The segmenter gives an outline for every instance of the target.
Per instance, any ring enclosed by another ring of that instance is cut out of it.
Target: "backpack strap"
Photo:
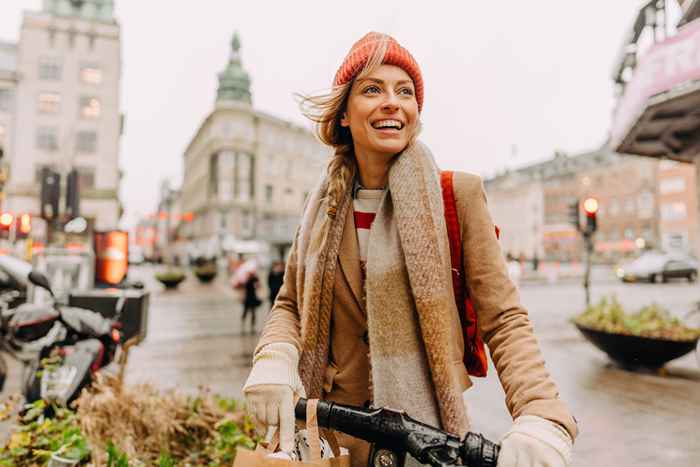
[[[484,344],[478,331],[477,313],[465,287],[465,283],[461,233],[454,192],[453,179],[453,172],[444,170],[441,174],[441,184],[445,217],[450,247],[453,289],[457,308],[460,319],[465,347],[464,352],[464,363],[469,375],[482,377],[486,376],[488,365]],[[499,230],[496,226],[496,236],[499,237]]]
[[[441,174],[441,182],[444,210],[450,248],[453,287],[456,303],[461,316],[464,315],[463,305],[465,297],[464,285],[462,275],[463,268],[462,261],[462,247],[459,220],[457,214],[456,202],[454,194],[453,179],[453,172],[444,170]]]

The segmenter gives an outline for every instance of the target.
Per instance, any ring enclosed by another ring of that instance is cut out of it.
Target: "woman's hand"
[[[262,423],[269,426],[279,426],[280,438],[280,448],[284,451],[292,451],[294,444],[294,429],[295,425],[294,406],[295,396],[305,397],[305,392],[298,373],[299,354],[295,346],[288,343],[273,343],[265,346],[254,356],[253,367],[243,390],[248,410]]]
[[[501,447],[497,467],[568,467],[571,463],[572,440],[568,433],[559,425],[538,416],[526,415],[517,418],[511,428],[504,436],[501,441]]]

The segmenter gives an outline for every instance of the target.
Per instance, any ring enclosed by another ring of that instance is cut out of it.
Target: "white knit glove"
[[[299,354],[295,346],[288,343],[273,343],[265,346],[255,355],[251,372],[244,386],[243,391],[248,409],[260,422],[269,426],[279,426],[280,434],[280,448],[285,451],[291,451],[294,446],[294,429],[295,425],[294,404],[294,396],[305,397],[305,393],[298,371]]]
[[[573,445],[573,441],[567,432],[557,424],[537,416],[525,415],[517,418],[511,428],[503,437],[501,441],[501,447],[497,467],[569,467],[571,463],[571,453]]]

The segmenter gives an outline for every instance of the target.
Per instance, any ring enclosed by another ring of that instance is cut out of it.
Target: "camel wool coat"
[[[577,426],[566,405],[559,397],[558,389],[547,371],[526,310],[521,306],[517,289],[510,279],[487,205],[481,177],[473,174],[454,172],[453,183],[462,240],[466,287],[475,306],[480,333],[488,347],[506,396],[506,405],[513,418],[523,415],[536,415],[564,426],[574,440],[577,434]],[[340,267],[336,269],[330,329],[330,356],[324,379],[324,398],[345,404],[362,405],[371,398],[370,389],[366,310],[361,276],[359,251],[352,209],[348,209],[338,257]],[[290,342],[301,352],[300,319],[295,281],[298,257],[290,255],[283,285],[271,311],[256,350],[272,342]],[[464,344],[459,317],[455,312],[449,324],[452,340],[449,344],[451,355],[450,377],[464,391],[473,385],[463,363]],[[353,465],[366,465],[367,445],[340,435],[340,443],[350,447]]]

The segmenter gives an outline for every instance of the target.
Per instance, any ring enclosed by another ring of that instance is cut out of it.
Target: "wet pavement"
[[[574,466],[700,467],[700,371],[694,353],[676,360],[667,366],[665,374],[628,372],[610,363],[606,356],[584,340],[568,319],[582,309],[584,297],[581,287],[573,283],[542,285],[524,284],[521,289],[522,301],[529,310],[548,368],[579,422],[581,432],[575,446]],[[148,338],[131,352],[127,373],[127,383],[149,381],[164,389],[174,388],[192,393],[201,385],[228,397],[240,397],[240,389],[247,375],[257,335],[240,332],[241,310],[235,294],[222,278],[211,284],[199,284],[191,274],[177,291],[166,291],[152,280],[153,267],[144,267],[138,272],[152,290]],[[593,300],[604,294],[616,293],[623,305],[636,308],[655,300],[668,306],[678,315],[683,315],[700,296],[700,288],[686,283],[662,284],[624,284],[605,281],[593,285]],[[503,393],[493,368],[488,377],[475,380],[475,386],[466,393],[474,429],[496,440],[509,428],[511,421],[505,407]],[[262,326],[268,306],[263,303],[258,314],[258,327]]]

